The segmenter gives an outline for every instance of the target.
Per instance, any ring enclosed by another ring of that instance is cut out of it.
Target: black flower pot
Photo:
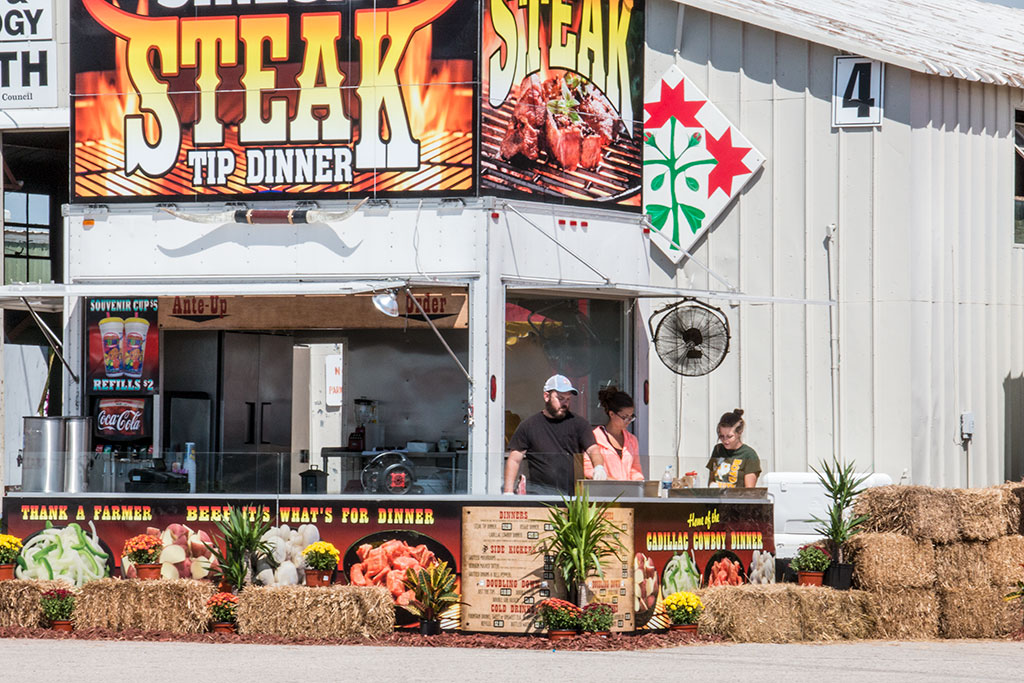
[[[419,626],[419,631],[421,635],[429,636],[438,635],[441,633],[440,621],[436,620],[421,620]]]
[[[847,590],[851,589],[852,579],[853,565],[848,563],[841,564],[833,562],[824,573],[823,584],[837,590]]]

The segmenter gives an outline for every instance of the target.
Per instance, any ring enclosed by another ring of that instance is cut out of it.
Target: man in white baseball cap
[[[564,375],[557,374],[548,378],[543,387],[544,409],[523,421],[513,434],[509,442],[510,453],[506,463],[503,492],[511,495],[521,463],[524,457],[529,465],[529,476],[527,480],[527,494],[572,494],[575,481],[575,460],[577,455],[586,453],[594,464],[594,480],[603,480],[607,478],[603,464],[603,457],[588,420],[570,413],[569,406],[571,399],[580,393]]]

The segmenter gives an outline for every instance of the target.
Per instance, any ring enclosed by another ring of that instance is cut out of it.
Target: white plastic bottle
[[[672,465],[667,465],[663,476],[661,479],[661,483],[659,491],[659,497],[667,498],[672,485],[673,478],[672,475]]]

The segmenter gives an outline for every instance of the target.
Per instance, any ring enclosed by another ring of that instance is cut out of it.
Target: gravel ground
[[[421,682],[484,681],[491,683],[551,680],[623,681],[738,680],[824,680],[834,683],[858,681],[913,683],[950,680],[997,682],[1022,681],[1024,643],[1009,641],[954,641],[899,643],[874,641],[837,644],[698,644],[651,650],[607,652],[390,647],[341,645],[258,645],[238,643],[174,642],[8,638],[0,640],[4,679],[21,683],[48,682],[71,675],[76,683],[105,683],[134,680],[156,683],[199,680],[223,682],[282,681],[394,680],[392,676]]]

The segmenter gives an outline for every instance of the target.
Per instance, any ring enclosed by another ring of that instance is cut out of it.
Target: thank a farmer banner
[[[646,96],[644,134],[644,209],[658,236],[654,241],[676,264],[702,233],[708,229],[764,163],[765,158],[726,118],[708,99],[701,90],[676,67],[672,66]]]

